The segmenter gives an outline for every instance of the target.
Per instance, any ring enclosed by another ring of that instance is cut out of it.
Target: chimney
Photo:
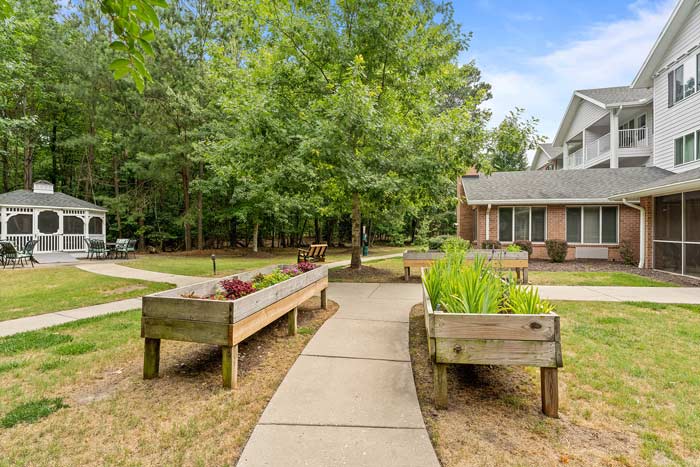
[[[33,192],[41,194],[54,194],[54,184],[44,180],[40,180],[33,183]]]

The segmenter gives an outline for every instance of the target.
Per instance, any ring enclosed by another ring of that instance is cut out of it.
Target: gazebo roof
[[[68,209],[84,209],[100,211],[107,211],[107,209],[88,202],[60,192],[46,193],[39,193],[29,190],[16,190],[14,191],[0,194],[0,206],[23,206],[32,207]]]

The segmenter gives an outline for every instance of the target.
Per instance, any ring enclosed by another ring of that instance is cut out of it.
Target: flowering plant
[[[296,265],[297,268],[303,273],[308,272],[317,268],[319,266],[315,264],[308,262],[301,262]]]
[[[221,287],[225,290],[226,298],[234,300],[249,294],[255,292],[255,287],[250,282],[246,282],[236,278],[232,279],[222,280],[220,283]]]

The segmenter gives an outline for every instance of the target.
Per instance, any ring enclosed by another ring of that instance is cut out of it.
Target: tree
[[[523,109],[518,108],[510,112],[493,132],[491,145],[489,149],[489,159],[495,171],[521,171],[528,169],[527,151],[535,149],[538,143],[542,142],[542,138],[536,132],[537,119],[522,120]]]

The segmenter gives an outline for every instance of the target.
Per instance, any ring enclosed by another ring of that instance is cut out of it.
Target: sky
[[[667,20],[676,0],[454,0],[455,20],[462,25],[462,31],[473,33],[470,49],[460,56],[460,63],[467,63],[473,59],[481,70],[484,80],[492,85],[493,99],[485,104],[493,110],[493,122],[498,123],[508,112],[516,107],[524,108],[527,115],[539,118],[538,133],[550,140],[554,137],[574,90],[601,87],[630,85]]]

